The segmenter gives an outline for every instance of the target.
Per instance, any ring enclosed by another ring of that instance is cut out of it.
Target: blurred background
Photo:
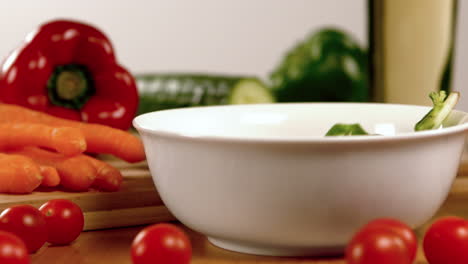
[[[369,2],[365,0],[323,0],[292,0],[288,1],[280,0],[158,0],[150,1],[138,0],[128,1],[94,0],[68,1],[50,0],[32,1],[17,0],[2,3],[0,14],[1,39],[0,44],[0,56],[4,57],[22,41],[27,33],[34,29],[37,25],[54,18],[71,18],[94,24],[104,31],[113,42],[119,61],[134,73],[157,72],[211,72],[244,75],[256,75],[265,80],[283,60],[283,56],[299,42],[304,40],[312,33],[323,27],[335,26],[345,31],[365,50],[369,47]],[[456,26],[455,49],[453,61],[452,89],[462,91],[462,98],[457,108],[468,111],[468,75],[465,70],[468,66],[468,19],[468,4],[464,1],[458,1]],[[417,8],[418,4],[445,2],[437,0],[399,0],[395,2],[414,2],[401,11]],[[419,50],[425,43],[415,42],[410,49]],[[399,24],[397,30],[404,30],[406,24]],[[440,24],[436,17],[427,15],[429,18]],[[414,23],[424,23],[423,19]]]

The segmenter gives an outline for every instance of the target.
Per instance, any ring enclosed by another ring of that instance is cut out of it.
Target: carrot
[[[43,179],[38,166],[34,161],[29,158],[23,156],[17,155],[12,155],[0,153],[0,193],[30,193],[40,185]]]
[[[145,155],[143,145],[139,138],[125,131],[98,124],[94,124],[76,121],[55,117],[42,112],[32,110],[21,106],[10,104],[0,104],[0,123],[11,122],[22,122],[39,123],[54,126],[61,126],[72,127],[81,129],[85,137],[87,145],[87,152],[94,153],[102,153],[111,154],[129,162],[137,162],[145,159]]]
[[[26,147],[26,148],[15,150],[9,153],[11,153],[25,156],[30,158],[39,164],[56,168],[57,171],[60,177],[60,184],[67,189],[74,191],[86,191],[94,181],[97,175],[97,172],[94,166],[80,155],[69,157],[63,156],[63,155],[34,147]]]
[[[28,146],[39,146],[53,149],[66,155],[76,155],[86,151],[86,142],[81,130],[75,128],[65,127],[53,127],[41,124],[21,123],[16,122],[14,123],[0,123],[0,149],[4,150],[10,148],[18,148]]]
[[[39,167],[41,174],[43,177],[43,182],[42,180],[41,186],[51,187],[58,186],[60,183],[60,177],[56,168],[50,166],[40,165]]]
[[[92,186],[104,191],[119,191],[120,187],[123,180],[123,177],[120,171],[106,162],[90,157],[86,155],[82,154],[97,170],[97,176]]]

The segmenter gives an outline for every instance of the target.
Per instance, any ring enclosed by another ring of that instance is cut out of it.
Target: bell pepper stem
[[[69,108],[77,110],[81,109],[84,105],[95,92],[93,81],[90,74],[85,66],[74,64],[63,65],[57,66],[48,81],[47,85],[50,102],[55,105]]]

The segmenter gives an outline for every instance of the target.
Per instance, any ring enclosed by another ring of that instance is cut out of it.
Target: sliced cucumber
[[[241,79],[237,82],[235,84],[232,89],[229,99],[228,104],[245,104],[266,103],[270,103],[275,101],[272,94],[269,90],[265,88],[264,84],[257,79],[252,78],[248,79]]]
[[[145,74],[135,75],[140,98],[138,114],[167,109],[184,107],[233,104],[242,104],[271,103],[275,101],[269,89],[258,78],[199,74],[173,74]]]

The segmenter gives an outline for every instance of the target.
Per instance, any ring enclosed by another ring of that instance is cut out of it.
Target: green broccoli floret
[[[438,92],[430,92],[429,96],[433,103],[433,107],[415,126],[415,131],[429,130],[434,129],[441,127],[442,123],[448,116],[457,103],[459,99],[460,95],[458,92],[452,92],[447,96],[446,92],[442,90]]]
[[[329,129],[325,136],[341,136],[360,135],[368,135],[368,133],[357,123],[353,124],[336,124]]]

